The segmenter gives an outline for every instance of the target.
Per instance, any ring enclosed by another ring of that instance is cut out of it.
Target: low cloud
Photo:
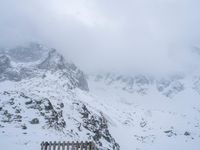
[[[191,53],[193,46],[200,46],[200,30],[198,29],[200,25],[200,1],[196,0],[128,0],[124,1],[116,0],[95,0],[91,1],[81,0],[28,0],[0,0],[0,47],[10,47],[32,41],[40,42],[50,47],[55,47],[68,59],[70,59],[83,69],[87,71],[112,70],[133,73],[166,74],[166,73],[187,72],[199,65],[199,57]]]

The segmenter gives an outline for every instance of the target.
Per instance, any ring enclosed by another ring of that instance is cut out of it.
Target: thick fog
[[[89,71],[107,70],[112,71],[117,71],[133,73],[142,73],[159,74],[189,72],[200,64],[200,57],[194,51],[194,47],[200,46],[200,0],[0,0],[0,47],[10,47],[32,41],[38,42],[58,49],[68,59],[73,61],[84,70]]]

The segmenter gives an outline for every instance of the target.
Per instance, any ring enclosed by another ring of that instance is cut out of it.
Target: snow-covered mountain
[[[108,120],[105,117],[103,113],[91,105],[87,103],[87,96],[85,98],[81,95],[88,95],[88,85],[84,73],[73,64],[65,60],[56,50],[47,48],[39,44],[31,43],[30,45],[8,49],[1,50],[0,61],[0,131],[1,147],[4,147],[4,150],[12,148],[7,146],[19,147],[20,150],[25,149],[40,149],[40,145],[41,141],[46,140],[56,141],[61,140],[69,141],[76,140],[92,140],[102,148],[111,149],[119,149],[119,145],[115,141],[109,130]]]
[[[200,146],[200,75],[181,76],[177,75],[158,78],[146,75],[124,75],[113,73],[109,73],[88,75],[88,77],[72,63],[66,60],[56,50],[47,48],[39,44],[32,43],[26,46],[17,47],[12,49],[5,49],[0,51],[0,144],[5,150],[13,148],[22,150],[29,149],[40,149],[40,142],[44,140],[54,141],[93,140],[100,149],[143,150],[159,150],[157,149],[175,150],[179,149],[186,150],[198,150]]]

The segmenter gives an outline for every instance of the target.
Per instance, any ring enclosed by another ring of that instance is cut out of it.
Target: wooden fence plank
[[[92,150],[96,150],[96,147],[94,142],[90,142],[92,143]]]
[[[85,145],[85,150],[88,150],[88,142],[86,140]]]
[[[59,142],[58,141],[58,146],[57,150],[60,150],[61,143]]]
[[[80,150],[83,150],[84,145],[83,142],[84,141],[81,141],[80,146]]]
[[[52,142],[49,142],[49,150],[51,150],[52,144]]]
[[[93,143],[89,142],[89,150],[92,150],[92,144]]]
[[[54,141],[53,146],[53,150],[56,150],[56,141]]]
[[[70,148],[70,145],[68,141],[67,143],[67,150],[71,149]]]
[[[47,150],[49,144],[47,143],[49,142],[45,142],[44,145],[44,150]]]
[[[79,142],[77,141],[75,145],[75,150],[78,150],[79,148]]]
[[[65,150],[65,140],[62,144],[62,150]]]
[[[44,142],[42,142],[41,145],[41,150],[43,150],[44,144]]]
[[[75,145],[74,142],[72,142],[72,149],[70,150],[76,150],[74,149]]]

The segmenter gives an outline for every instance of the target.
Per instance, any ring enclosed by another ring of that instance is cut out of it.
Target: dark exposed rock
[[[11,105],[12,105],[16,104],[14,102],[14,98],[11,98],[9,101],[10,106]]]
[[[35,100],[36,104],[41,105],[42,104],[42,100]]]
[[[4,126],[0,124],[0,128],[4,128]]]
[[[4,115],[2,119],[2,122],[6,123],[5,122],[9,123],[13,121],[12,120],[13,114],[12,115],[9,111],[8,113],[8,110],[4,110],[3,115]]]
[[[183,134],[186,136],[190,136],[191,134],[191,133],[187,131]]]
[[[146,126],[147,125],[146,121],[142,121],[141,123],[140,121],[140,127],[142,127],[142,128]]]
[[[166,130],[168,131],[164,131],[164,133],[172,133],[172,130]]]
[[[62,111],[58,112],[53,110],[51,116],[50,115],[47,119],[46,117],[47,121],[47,124],[49,128],[54,128],[55,130],[62,131],[64,127],[65,128],[66,127],[66,123],[62,116]]]
[[[168,137],[176,136],[177,134],[172,130],[168,130],[163,132],[166,133]]]
[[[47,104],[45,104],[45,110],[50,111],[48,110],[53,110],[53,107],[51,103],[48,99],[44,99],[47,100]]]
[[[31,100],[24,103],[27,105],[33,104],[31,103],[34,101]]]
[[[16,109],[15,112],[17,114],[21,112],[21,109]]]
[[[60,103],[60,108],[64,108],[64,103]]]
[[[35,118],[31,120],[30,123],[33,124],[39,124],[39,119],[37,118]]]
[[[13,119],[14,120],[20,122],[21,122],[22,116],[20,115],[15,115]]]
[[[26,99],[30,98],[22,92],[21,91],[20,96],[21,96]]]
[[[21,126],[23,130],[26,130],[27,128],[28,127],[24,124]]]
[[[90,113],[86,106],[84,104],[82,107],[83,112],[79,112],[82,114],[82,118],[88,118],[88,117]]]
[[[7,91],[4,91],[3,94],[4,95],[8,95],[11,94]]]

